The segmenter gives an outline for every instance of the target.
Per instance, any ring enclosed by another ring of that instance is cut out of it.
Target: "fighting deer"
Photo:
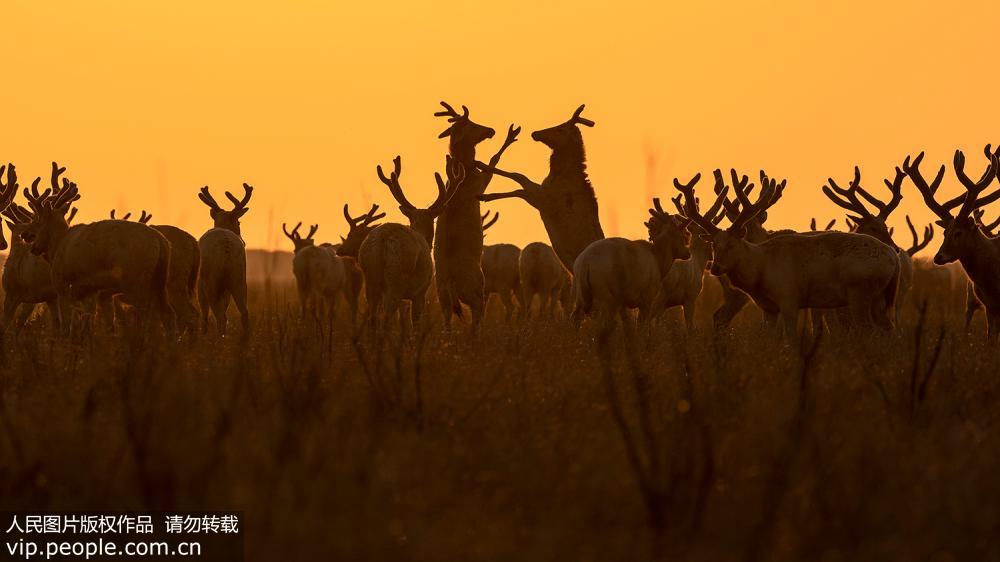
[[[995,340],[1000,334],[1000,238],[990,237],[981,229],[973,215],[974,211],[1000,198],[1000,189],[984,196],[979,196],[993,181],[1000,166],[1000,148],[994,153],[988,144],[984,151],[989,161],[985,171],[978,181],[974,181],[965,174],[965,154],[960,150],[956,150],[953,161],[954,173],[967,191],[943,203],[938,202],[935,196],[945,173],[945,165],[941,166],[935,178],[928,184],[919,169],[924,156],[923,151],[911,161],[909,157],[904,161],[903,169],[920,192],[928,208],[940,218],[936,223],[944,229],[942,245],[934,257],[934,263],[938,265],[959,261],[972,283],[975,295],[985,308],[988,328],[988,339]],[[953,215],[951,210],[957,207],[959,211]]]
[[[318,229],[318,225],[312,225],[307,235],[303,236],[298,232],[303,223],[299,222],[290,232],[286,224],[282,223],[282,229],[286,237],[293,243],[294,251],[292,266],[300,301],[302,319],[311,316],[318,322],[322,314],[329,314],[331,321],[335,313],[337,296],[343,294],[346,300],[351,303],[351,282],[348,270],[343,260],[327,247],[315,245],[314,236]]]
[[[198,309],[194,304],[201,265],[201,252],[198,241],[192,235],[177,227],[165,224],[157,225],[149,225],[153,215],[142,210],[137,222],[149,226],[164,235],[170,245],[170,269],[168,279],[168,298],[182,328],[195,334],[198,324]],[[110,210],[110,219],[115,220],[129,220],[132,214],[129,212],[117,219],[115,210]],[[109,303],[101,303],[104,310],[110,310]]]
[[[533,132],[531,138],[544,144],[552,150],[549,174],[541,184],[535,183],[522,174],[504,171],[496,168],[495,164],[476,163],[484,171],[491,172],[514,181],[520,185],[520,189],[508,192],[483,195],[480,199],[485,202],[508,198],[521,198],[538,211],[553,248],[566,268],[572,271],[577,256],[592,243],[605,237],[599,220],[597,199],[586,170],[586,158],[583,140],[579,125],[593,127],[596,123],[581,116],[585,106],[581,105],[569,120],[559,125]]]
[[[485,287],[487,302],[491,294],[497,294],[504,305],[506,322],[510,322],[516,309],[520,304],[520,287],[519,262],[521,249],[512,244],[503,243],[483,246],[482,266],[485,282]],[[482,216],[484,232],[496,223],[499,218],[499,213],[494,213],[493,219],[489,219],[489,211]]]
[[[849,307],[855,320],[868,325],[873,320],[882,327],[890,328],[899,273],[899,263],[894,249],[869,236],[851,233],[823,232],[810,235],[789,233],[773,237],[758,244],[746,240],[748,223],[776,202],[784,185],[766,177],[756,202],[752,202],[742,188],[735,191],[742,206],[731,225],[723,231],[698,211],[694,188],[702,175],[698,174],[686,184],[674,179],[674,185],[684,196],[687,215],[708,233],[702,236],[712,243],[714,255],[711,271],[715,275],[725,274],[735,287],[748,294],[763,311],[768,322],[784,328],[785,338],[796,337],[798,316],[800,309]],[[724,187],[718,197],[726,197]]]
[[[629,324],[628,309],[639,309],[639,323],[645,324],[650,318],[655,298],[660,291],[663,279],[669,275],[675,260],[685,260],[691,258],[688,246],[690,236],[686,229],[689,219],[678,222],[658,208],[650,210],[656,220],[656,234],[651,241],[633,241],[616,237],[602,239],[592,243],[579,255],[574,266],[575,307],[571,317],[578,327],[585,315],[593,314],[598,323],[610,328],[616,317],[620,317],[626,328]]]
[[[244,197],[238,200],[229,190],[224,193],[234,207],[230,210],[225,210],[219,205],[210,193],[208,186],[201,187],[199,198],[209,209],[214,225],[198,240],[201,256],[201,273],[199,285],[199,298],[201,306],[203,331],[207,332],[209,311],[214,316],[218,332],[222,337],[226,334],[228,322],[226,315],[231,297],[240,313],[243,339],[250,336],[250,317],[247,304],[246,261],[245,244],[241,237],[240,220],[249,210],[248,204],[254,188],[244,182]]]
[[[492,172],[477,169],[475,150],[479,143],[494,136],[494,129],[473,122],[469,117],[468,107],[462,106],[462,115],[445,102],[440,102],[444,110],[434,114],[439,117],[446,117],[450,125],[438,138],[449,138],[449,154],[465,172],[464,180],[456,188],[456,192],[438,218],[436,240],[433,250],[437,291],[446,329],[450,329],[452,315],[461,317],[462,303],[470,307],[473,330],[477,329],[482,317],[485,304],[485,282],[482,269],[483,237],[479,196],[483,194],[492,178]],[[503,144],[490,161],[490,166],[495,166],[508,147],[515,142],[520,130],[511,125]]]
[[[420,209],[408,201],[399,182],[401,174],[401,159],[397,156],[394,160],[394,169],[387,178],[380,165],[376,168],[378,175],[399,205],[400,212],[409,220],[409,227],[396,223],[386,223],[374,228],[361,244],[358,258],[365,277],[369,322],[372,327],[379,326],[379,309],[383,307],[382,327],[399,319],[401,333],[405,334],[413,323],[420,322],[427,292],[434,274],[434,264],[431,259],[431,249],[435,241],[435,219],[441,215],[459,190],[464,178],[464,169],[462,163],[448,155],[446,159],[447,183],[435,172],[438,189],[437,198],[428,208]],[[411,301],[409,319],[399,313],[403,300]]]
[[[155,230],[139,223],[114,220],[107,220],[70,227],[67,216],[71,204],[79,198],[76,185],[63,178],[63,187],[56,193],[49,189],[42,193],[38,192],[36,181],[31,190],[25,189],[24,194],[34,215],[31,223],[20,236],[31,246],[31,252],[44,257],[50,265],[52,281],[58,302],[56,318],[64,335],[72,334],[72,309],[80,300],[102,293],[122,294],[135,307],[140,325],[154,313],[170,335],[175,331],[174,313],[166,296],[170,262],[170,246],[166,238]]]
[[[572,281],[569,273],[549,245],[542,242],[531,242],[521,251],[518,262],[519,278],[521,286],[521,294],[520,299],[524,318],[530,318],[532,305],[537,295],[539,302],[539,316],[552,316],[557,303],[561,303],[568,316],[572,302]]]
[[[677,306],[682,306],[686,329],[690,332],[694,327],[694,317],[696,301],[703,288],[705,269],[712,256],[711,244],[700,235],[705,233],[702,229],[687,219],[682,202],[682,195],[671,199],[679,213],[671,217],[661,207],[659,198],[652,199],[654,208],[650,210],[650,219],[645,223],[650,241],[655,240],[664,226],[663,217],[668,217],[675,223],[686,222],[688,230],[693,233],[689,245],[690,259],[676,263],[662,280],[662,287],[654,302],[654,315],[660,315],[667,309]],[[722,205],[721,197],[705,215],[706,218],[716,224],[722,220],[723,216],[720,212]]]
[[[899,285],[896,296],[896,320],[899,321],[906,296],[909,291],[913,275],[913,263],[911,254],[896,245],[892,238],[892,230],[888,228],[886,221],[902,200],[902,184],[906,174],[897,166],[893,180],[883,179],[892,196],[886,203],[873,195],[861,185],[861,175],[859,167],[855,166],[853,179],[847,188],[841,188],[832,178],[828,178],[828,185],[823,186],[822,191],[833,203],[855,215],[847,215],[847,222],[852,225],[852,232],[871,236],[897,250],[900,264]],[[862,198],[876,209],[875,213],[871,212],[861,199]]]

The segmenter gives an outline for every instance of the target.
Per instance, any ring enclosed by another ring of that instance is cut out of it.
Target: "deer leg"
[[[418,327],[422,320],[426,297],[425,291],[422,291],[413,298],[411,306],[411,316],[413,325]]]
[[[992,343],[997,342],[1000,337],[1000,309],[986,310],[987,321],[988,327],[987,325],[988,340]]]
[[[214,299],[211,300],[206,291],[203,284],[199,284],[198,292],[199,300],[199,305],[201,313],[201,330],[203,334],[207,334],[209,327],[209,314],[211,306],[211,303],[214,303]]]
[[[223,338],[226,334],[228,325],[227,312],[229,304],[229,295],[225,292],[221,292],[211,303],[212,314],[215,319],[218,335]]]
[[[15,314],[18,310],[19,304],[10,294],[6,294],[4,301],[4,306],[2,322],[3,324],[3,333],[6,333],[12,327]]]
[[[505,310],[505,320],[507,324],[511,323],[513,316],[515,307],[512,296],[512,292],[509,290],[505,290],[500,293],[500,297],[504,306]]]
[[[241,318],[242,338],[248,338],[251,330],[251,323],[247,300],[247,288],[245,284],[237,284],[232,295],[236,306],[240,314]]]
[[[724,297],[724,303],[713,313],[713,323],[716,330],[724,329],[728,328],[734,318],[746,305],[750,299],[746,294],[738,290],[724,287],[723,295]]]
[[[973,283],[969,282],[967,288],[965,322],[966,330],[968,330],[977,311],[982,308],[982,305],[975,294]]]

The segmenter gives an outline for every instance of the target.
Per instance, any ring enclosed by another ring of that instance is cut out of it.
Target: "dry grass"
[[[791,350],[762,331],[756,311],[744,311],[731,332],[717,337],[703,328],[688,338],[674,313],[649,334],[603,339],[573,332],[561,321],[505,326],[496,307],[478,339],[425,327],[407,346],[353,332],[343,319],[322,336],[298,324],[288,289],[254,292],[256,323],[249,350],[211,337],[179,345],[99,334],[70,343],[51,339],[37,320],[21,338],[4,342],[0,381],[0,509],[243,509],[250,559],[497,560],[918,560],[997,560],[1000,531],[1000,377],[1000,351],[985,346],[981,317],[967,336],[961,324],[964,289],[924,286],[912,293],[935,298],[923,314],[912,304],[898,334],[857,337],[833,334]],[[719,294],[713,290],[702,298],[697,325],[707,327]]]

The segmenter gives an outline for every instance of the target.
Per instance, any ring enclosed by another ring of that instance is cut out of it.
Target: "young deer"
[[[198,241],[201,254],[201,275],[199,285],[199,298],[201,307],[203,332],[208,332],[208,318],[210,309],[215,319],[217,329],[221,337],[226,334],[228,322],[226,315],[231,296],[240,313],[243,339],[250,336],[250,317],[247,303],[246,258],[245,244],[240,234],[240,220],[249,210],[248,204],[254,188],[244,182],[244,197],[238,200],[229,190],[224,193],[233,205],[231,210],[223,210],[210,193],[208,186],[200,188],[199,198],[209,209],[214,225]]]
[[[520,306],[520,295],[519,262],[521,249],[512,244],[503,243],[483,246],[482,267],[485,280],[485,289],[487,302],[491,294],[497,294],[504,305],[506,322],[510,322],[516,309]],[[482,216],[484,232],[496,223],[499,218],[499,213],[495,213],[492,219],[488,220],[489,212]]]
[[[553,316],[557,304],[562,304],[565,314],[569,315],[573,297],[571,276],[550,246],[542,242],[534,242],[525,246],[520,255],[518,265],[521,288],[521,302],[524,318],[531,318],[531,308],[536,295],[539,300],[539,316]]]
[[[586,171],[586,157],[582,135],[578,125],[593,127],[596,123],[580,116],[585,106],[581,105],[569,120],[559,125],[533,132],[531,138],[548,146],[552,151],[549,174],[541,184],[534,183],[522,174],[507,172],[496,168],[494,163],[487,164],[477,163],[480,169],[513,180],[521,186],[519,190],[480,196],[481,201],[491,201],[508,198],[521,198],[537,210],[548,234],[553,248],[566,268],[572,271],[576,259],[583,250],[593,242],[605,238],[599,219],[597,198]]]
[[[170,267],[168,279],[168,298],[182,329],[195,333],[198,327],[198,308],[194,305],[201,265],[201,252],[198,241],[192,235],[177,227],[170,225],[149,225],[153,215],[143,210],[136,222],[149,226],[164,235],[170,245]],[[128,212],[119,220],[129,220],[132,213]],[[115,211],[111,210],[110,218],[117,221]],[[104,308],[108,310],[106,302]]]
[[[479,195],[483,194],[492,178],[492,172],[476,169],[476,146],[481,142],[494,136],[494,129],[472,122],[467,108],[462,105],[463,113],[459,114],[448,103],[440,102],[444,109],[434,116],[445,117],[451,125],[438,138],[449,138],[449,154],[465,172],[464,180],[456,188],[456,192],[438,218],[436,240],[433,250],[437,291],[446,329],[450,329],[452,314],[461,317],[461,305],[466,304],[471,310],[473,330],[477,329],[485,306],[485,282],[482,269],[483,238]],[[506,138],[498,151],[490,161],[495,167],[506,149],[515,141],[520,130],[511,125]]]
[[[653,303],[662,286],[662,280],[669,275],[675,260],[685,260],[691,258],[688,246],[690,236],[685,229],[689,221],[685,219],[678,223],[673,218],[657,209],[651,209],[657,222],[656,235],[651,241],[632,241],[617,237],[601,239],[590,244],[578,257],[574,266],[575,308],[571,316],[577,326],[585,315],[594,314],[599,323],[609,327],[617,315],[628,326],[628,309],[638,309],[640,324],[648,321],[653,310]]]
[[[460,162],[448,156],[446,160],[447,182],[443,181],[440,174],[435,173],[439,196],[425,209],[418,208],[407,200],[399,183],[401,172],[401,159],[397,156],[394,160],[394,170],[387,178],[379,165],[377,174],[399,205],[399,209],[409,222],[409,227],[396,223],[386,223],[374,228],[361,244],[358,259],[365,276],[369,323],[374,327],[399,320],[401,331],[405,334],[413,323],[418,322],[422,316],[427,290],[435,273],[431,255],[431,248],[435,241],[435,219],[440,216],[461,185],[464,177],[464,170]],[[411,302],[409,319],[397,314],[404,299]],[[384,308],[383,321],[379,322],[379,308]]]
[[[945,172],[945,166],[941,166],[934,180],[929,185],[918,168],[924,157],[923,151],[911,161],[909,157],[904,162],[903,169],[920,192],[928,208],[939,217],[937,224],[944,228],[944,240],[933,261],[939,266],[958,260],[973,284],[975,295],[985,308],[988,326],[988,338],[995,341],[1000,335],[1000,238],[987,236],[976,222],[972,212],[1000,198],[1000,189],[981,197],[981,193],[992,183],[1000,166],[1000,148],[993,153],[989,144],[984,150],[989,162],[979,181],[973,181],[964,173],[965,155],[960,149],[955,152],[953,165],[955,174],[967,192],[941,204],[934,198]],[[960,206],[958,212],[953,215],[951,210]]]
[[[835,204],[854,214],[846,216],[848,223],[853,224],[852,232],[871,236],[897,250],[900,266],[900,275],[896,298],[896,322],[900,320],[903,306],[911,285],[913,274],[913,265],[912,256],[894,243],[891,230],[887,226],[886,221],[902,200],[902,183],[907,175],[897,166],[893,181],[887,179],[883,181],[890,191],[891,197],[888,202],[881,201],[861,186],[861,176],[859,167],[855,166],[853,179],[847,189],[841,188],[832,178],[828,178],[828,185],[823,186],[823,193]],[[871,212],[860,199],[862,198],[876,209],[876,213]]]
[[[79,198],[76,185],[64,179],[62,188],[56,194],[51,189],[39,194],[36,181],[31,190],[25,189],[24,194],[34,215],[32,222],[20,236],[30,244],[32,253],[43,256],[50,263],[52,280],[58,302],[56,318],[64,335],[72,334],[72,309],[80,300],[102,293],[122,294],[136,308],[138,321],[142,324],[152,314],[157,316],[169,335],[175,332],[174,314],[167,297],[170,254],[170,244],[162,234],[142,224],[115,220],[107,220],[70,227],[66,216],[72,203]]]
[[[282,229],[286,237],[293,243],[294,251],[292,266],[300,299],[302,319],[311,316],[317,323],[325,313],[332,319],[335,313],[337,296],[343,294],[347,302],[351,302],[351,285],[347,268],[339,256],[325,247],[316,245],[313,238],[318,229],[318,225],[312,225],[307,235],[303,237],[298,231],[302,224],[300,221],[290,232],[283,222]]]
[[[797,333],[798,314],[801,309],[850,307],[855,319],[866,324],[873,321],[886,328],[890,328],[900,265],[894,249],[869,236],[837,232],[824,232],[811,235],[788,233],[757,243],[746,240],[748,222],[775,203],[784,185],[766,177],[756,202],[751,202],[742,188],[735,191],[742,207],[729,228],[723,230],[698,212],[693,186],[700,180],[700,173],[685,185],[675,178],[674,185],[684,195],[686,214],[708,233],[702,236],[713,244],[714,257],[711,270],[714,275],[725,274],[735,287],[748,294],[764,312],[766,319],[773,325],[780,314],[786,338],[793,338]],[[718,196],[726,197],[724,188]]]

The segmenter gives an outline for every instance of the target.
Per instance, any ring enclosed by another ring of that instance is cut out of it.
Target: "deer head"
[[[747,224],[778,201],[786,184],[785,179],[780,183],[761,172],[762,186],[756,201],[751,202],[747,194],[752,190],[752,184],[746,185],[745,181],[736,183],[745,187],[736,189],[736,194],[740,204],[740,208],[731,219],[732,223],[726,230],[721,229],[709,218],[700,213],[694,191],[694,187],[702,176],[698,174],[687,183],[682,183],[675,177],[674,184],[685,198],[685,209],[687,216],[706,232],[701,237],[712,243],[714,256],[711,272],[715,275],[721,275],[731,271],[738,267],[746,254],[750,251],[749,243],[745,239],[747,232]],[[728,186],[721,186],[714,208],[727,196]]]
[[[582,135],[577,125],[583,125],[588,127],[592,127],[596,124],[594,122],[581,116],[586,105],[580,105],[569,120],[561,124],[548,128],[535,131],[531,135],[533,140],[541,142],[554,151],[567,148],[576,147],[583,147],[583,142]]]
[[[369,233],[378,225],[373,225],[374,222],[386,216],[385,213],[376,214],[379,208],[378,204],[373,204],[372,208],[365,214],[355,218],[351,217],[348,205],[345,204],[343,210],[344,216],[349,226],[349,231],[346,238],[342,237],[342,242],[340,246],[337,250],[337,254],[341,256],[357,257],[361,245]]]
[[[691,257],[688,245],[690,241],[690,235],[687,229],[692,220],[683,215],[671,216],[662,209],[659,198],[653,198],[653,207],[648,210],[652,218],[645,223],[649,234],[649,239],[660,254],[667,252],[671,259],[687,260]]]
[[[285,236],[291,240],[294,246],[294,252],[297,253],[304,248],[314,246],[314,241],[313,237],[318,229],[318,225],[312,225],[307,236],[303,237],[299,234],[298,230],[303,225],[299,221],[290,233],[285,223],[282,223],[282,228]]]
[[[243,183],[244,195],[242,199],[238,199],[230,192],[226,190],[225,194],[234,207],[230,210],[223,210],[210,193],[208,186],[202,187],[199,194],[199,199],[210,208],[210,215],[214,222],[214,227],[229,230],[240,236],[240,218],[249,211],[248,205],[254,188],[247,183]]]
[[[398,156],[393,159],[394,169],[387,178],[381,167],[377,165],[377,173],[380,180],[389,188],[390,192],[399,205],[400,212],[408,219],[411,228],[423,235],[429,244],[433,244],[434,230],[434,221],[444,210],[464,178],[464,168],[458,160],[447,155],[446,160],[446,174],[448,178],[447,184],[436,172],[435,177],[438,188],[438,194],[435,200],[429,207],[422,209],[416,207],[407,200],[399,182],[401,174],[401,158]]]
[[[884,183],[889,189],[891,196],[888,202],[881,201],[861,186],[861,176],[859,167],[855,166],[854,171],[854,177],[847,189],[841,188],[832,178],[828,178],[828,185],[823,185],[823,192],[832,202],[855,215],[848,215],[847,220],[853,232],[870,235],[892,247],[897,247],[891,237],[891,231],[887,226],[886,221],[902,200],[902,183],[906,175],[898,166],[895,170],[895,178],[891,181],[885,178]],[[876,209],[874,213],[869,210],[861,200],[861,197]]]
[[[25,188],[24,195],[33,214],[30,224],[21,232],[21,238],[31,246],[31,252],[36,255],[43,255],[48,259],[54,249],[68,230],[73,214],[67,215],[73,202],[80,198],[76,184],[64,178],[60,187],[58,183],[59,175],[65,170],[53,162],[53,169],[51,187],[40,193],[38,188],[41,178],[36,178],[32,184],[31,189]]]
[[[924,157],[923,151],[911,162],[908,156],[903,164],[903,169],[921,193],[927,206],[940,218],[936,223],[944,228],[944,240],[941,247],[934,257],[934,263],[940,265],[952,262],[963,257],[976,255],[976,244],[985,237],[972,214],[976,210],[1000,198],[1000,188],[989,195],[980,197],[981,193],[992,183],[1000,166],[1000,148],[994,153],[988,144],[984,151],[988,161],[986,169],[978,181],[971,180],[964,172],[965,156],[961,150],[956,150],[953,163],[956,176],[965,188],[966,192],[942,204],[934,198],[945,173],[945,165],[941,166],[935,178],[928,184],[918,168]],[[962,205],[956,214],[952,215],[951,210]]]
[[[472,149],[481,142],[493,137],[495,133],[494,129],[473,122],[469,117],[469,110],[465,105],[461,106],[464,113],[460,115],[447,103],[441,100],[440,105],[445,109],[434,113],[438,117],[446,117],[450,125],[446,130],[439,134],[439,138],[450,137],[450,146]]]

